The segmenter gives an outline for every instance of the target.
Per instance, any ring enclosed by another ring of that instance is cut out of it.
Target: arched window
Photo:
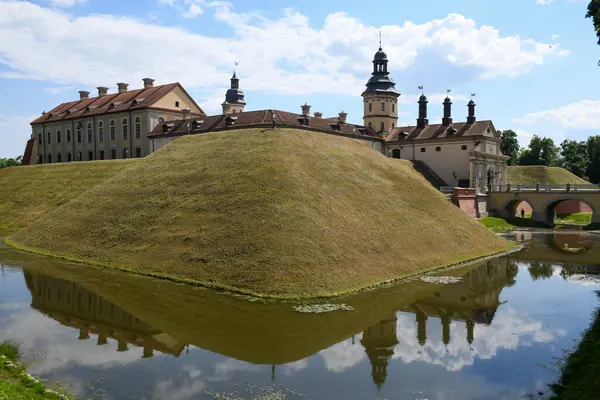
[[[422,153],[426,152],[426,148],[424,147],[423,146],[420,150],[420,152],[424,152]]]
[[[436,147],[436,152],[441,152],[441,147]]]
[[[462,145],[461,148],[463,150],[467,150],[467,146],[466,145]]]
[[[115,141],[116,139],[116,121],[114,120],[110,120],[109,124],[110,128],[110,139],[111,141]]]
[[[381,111],[385,111],[385,103],[383,102],[381,102]]]
[[[370,121],[368,124],[369,129],[370,128],[372,128],[372,124]]]
[[[127,118],[123,118],[122,121],[122,132],[123,140],[128,140],[128,122]]]
[[[369,103],[368,108],[370,113],[371,111],[372,113],[372,103]]]
[[[60,153],[58,153],[57,158],[57,162],[60,163],[62,162],[62,154]]]
[[[385,126],[384,122],[381,122],[380,125],[380,130],[383,131],[385,130]]]
[[[98,123],[98,133],[99,141],[102,142],[103,142],[103,137],[104,132],[103,127],[103,123],[104,122],[100,121]]]
[[[135,118],[135,135],[136,139],[139,139],[141,136],[141,119],[139,116]]]
[[[395,113],[395,105],[396,104],[392,103],[392,113]]]
[[[87,126],[87,139],[88,143],[92,143],[93,141],[93,127],[91,123],[88,123]],[[79,138],[79,143],[81,143],[81,138]],[[81,136],[81,131],[79,131],[79,135]]]

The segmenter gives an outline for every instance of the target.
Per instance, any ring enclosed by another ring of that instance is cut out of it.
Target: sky
[[[131,89],[142,87],[142,78],[153,77],[157,84],[180,82],[208,114],[219,113],[235,62],[249,110],[274,108],[298,113],[305,102],[328,117],[347,111],[349,122],[362,123],[363,104],[360,96],[372,70],[372,58],[378,47],[378,31],[382,33],[382,45],[390,60],[388,68],[401,94],[398,125],[414,125],[417,114],[418,86],[423,86],[429,98],[429,122],[441,121],[443,97],[451,90],[454,120],[464,120],[467,114],[466,101],[475,93],[477,119],[491,119],[498,130],[513,129],[518,133],[521,145],[527,145],[533,134],[550,137],[559,143],[566,139],[582,140],[600,133],[600,51],[590,19],[585,19],[587,0],[425,0],[417,2],[405,0],[354,1],[342,0],[229,0],[50,0],[0,1],[0,158],[21,156],[31,132],[30,121],[63,102],[79,99],[78,90],[96,91],[96,86],[106,86],[115,93],[117,81],[129,83]]]

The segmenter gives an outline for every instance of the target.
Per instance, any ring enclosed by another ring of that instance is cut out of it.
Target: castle
[[[423,93],[418,100],[418,117],[414,126],[397,126],[399,93],[388,69],[388,57],[380,46],[373,59],[373,71],[362,95],[364,107],[363,125],[347,123],[347,114],[342,111],[337,117],[325,118],[318,111],[311,115],[309,105],[304,104],[299,114],[274,109],[253,111],[245,111],[246,101],[235,70],[222,105],[223,114],[207,116],[179,83],[155,86],[152,79],[145,77],[143,89],[129,90],[127,84],[119,82],[117,93],[109,94],[107,87],[98,87],[98,97],[89,98],[89,92],[81,91],[79,100],[61,104],[32,121],[32,134],[27,146],[24,158],[28,164],[144,157],[183,135],[256,127],[270,128],[285,127],[308,130],[343,136],[367,142],[385,156],[412,161],[420,172],[437,187],[469,187],[483,193],[488,185],[507,184],[507,157],[501,153],[499,135],[491,120],[478,121],[475,114],[476,103],[471,99],[467,107],[466,122],[453,122],[451,98],[446,97],[443,103],[443,118],[440,124],[430,124],[428,118],[428,99]]]

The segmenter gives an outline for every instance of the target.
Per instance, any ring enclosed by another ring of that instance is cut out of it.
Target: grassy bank
[[[14,167],[0,169],[0,236],[21,229],[63,205],[72,199],[101,183],[128,167],[135,164],[139,160],[113,160],[107,161],[81,162]]]
[[[38,379],[27,373],[25,367],[19,363],[19,350],[18,345],[10,342],[0,342],[0,399],[13,400],[63,400],[70,399],[72,396],[65,394],[62,389],[54,390],[50,389]]]
[[[589,213],[575,213],[571,214],[557,214],[557,222],[567,223],[571,224],[586,225],[590,224],[592,219],[593,214]]]
[[[552,386],[553,390],[556,395],[551,399],[561,400],[592,399],[600,399],[600,309],[596,311],[593,323],[583,336],[582,340],[575,352],[571,354],[568,358],[560,379],[558,383]]]
[[[496,232],[503,232],[517,229],[521,228],[538,229],[548,229],[547,225],[534,221],[529,218],[508,218],[508,219],[497,217],[486,217],[479,219],[479,222],[486,227]]]
[[[578,183],[585,184],[590,183],[585,180],[573,174],[569,171],[563,168],[556,167],[534,166],[512,166],[507,168],[507,181],[511,184],[534,184],[538,183],[543,184],[555,184]]]
[[[313,297],[344,293],[402,277],[504,250],[509,245],[455,207],[417,173],[410,162],[384,157],[365,143],[341,137],[291,129],[262,130],[250,129],[182,137],[127,170],[98,186],[9,238],[8,243],[22,249],[147,275],[186,281],[247,294],[278,297]]]

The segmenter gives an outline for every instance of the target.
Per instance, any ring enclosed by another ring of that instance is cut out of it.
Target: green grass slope
[[[15,167],[0,169],[0,234],[21,229],[97,185],[129,166],[133,165],[140,160],[112,160],[110,161],[103,161],[68,163]]]
[[[513,184],[560,184],[575,183],[588,184],[589,182],[575,175],[566,169],[557,167],[535,166],[511,166],[513,167],[508,167],[507,176],[508,183]]]
[[[503,250],[508,244],[451,204],[405,161],[386,158],[364,143],[341,137],[291,129],[262,130],[250,129],[183,137],[150,156],[124,173],[116,176],[72,201],[46,218],[36,222],[11,237],[8,243],[24,249],[149,275],[192,281],[208,286],[251,294],[281,297],[308,297],[337,294]]]

